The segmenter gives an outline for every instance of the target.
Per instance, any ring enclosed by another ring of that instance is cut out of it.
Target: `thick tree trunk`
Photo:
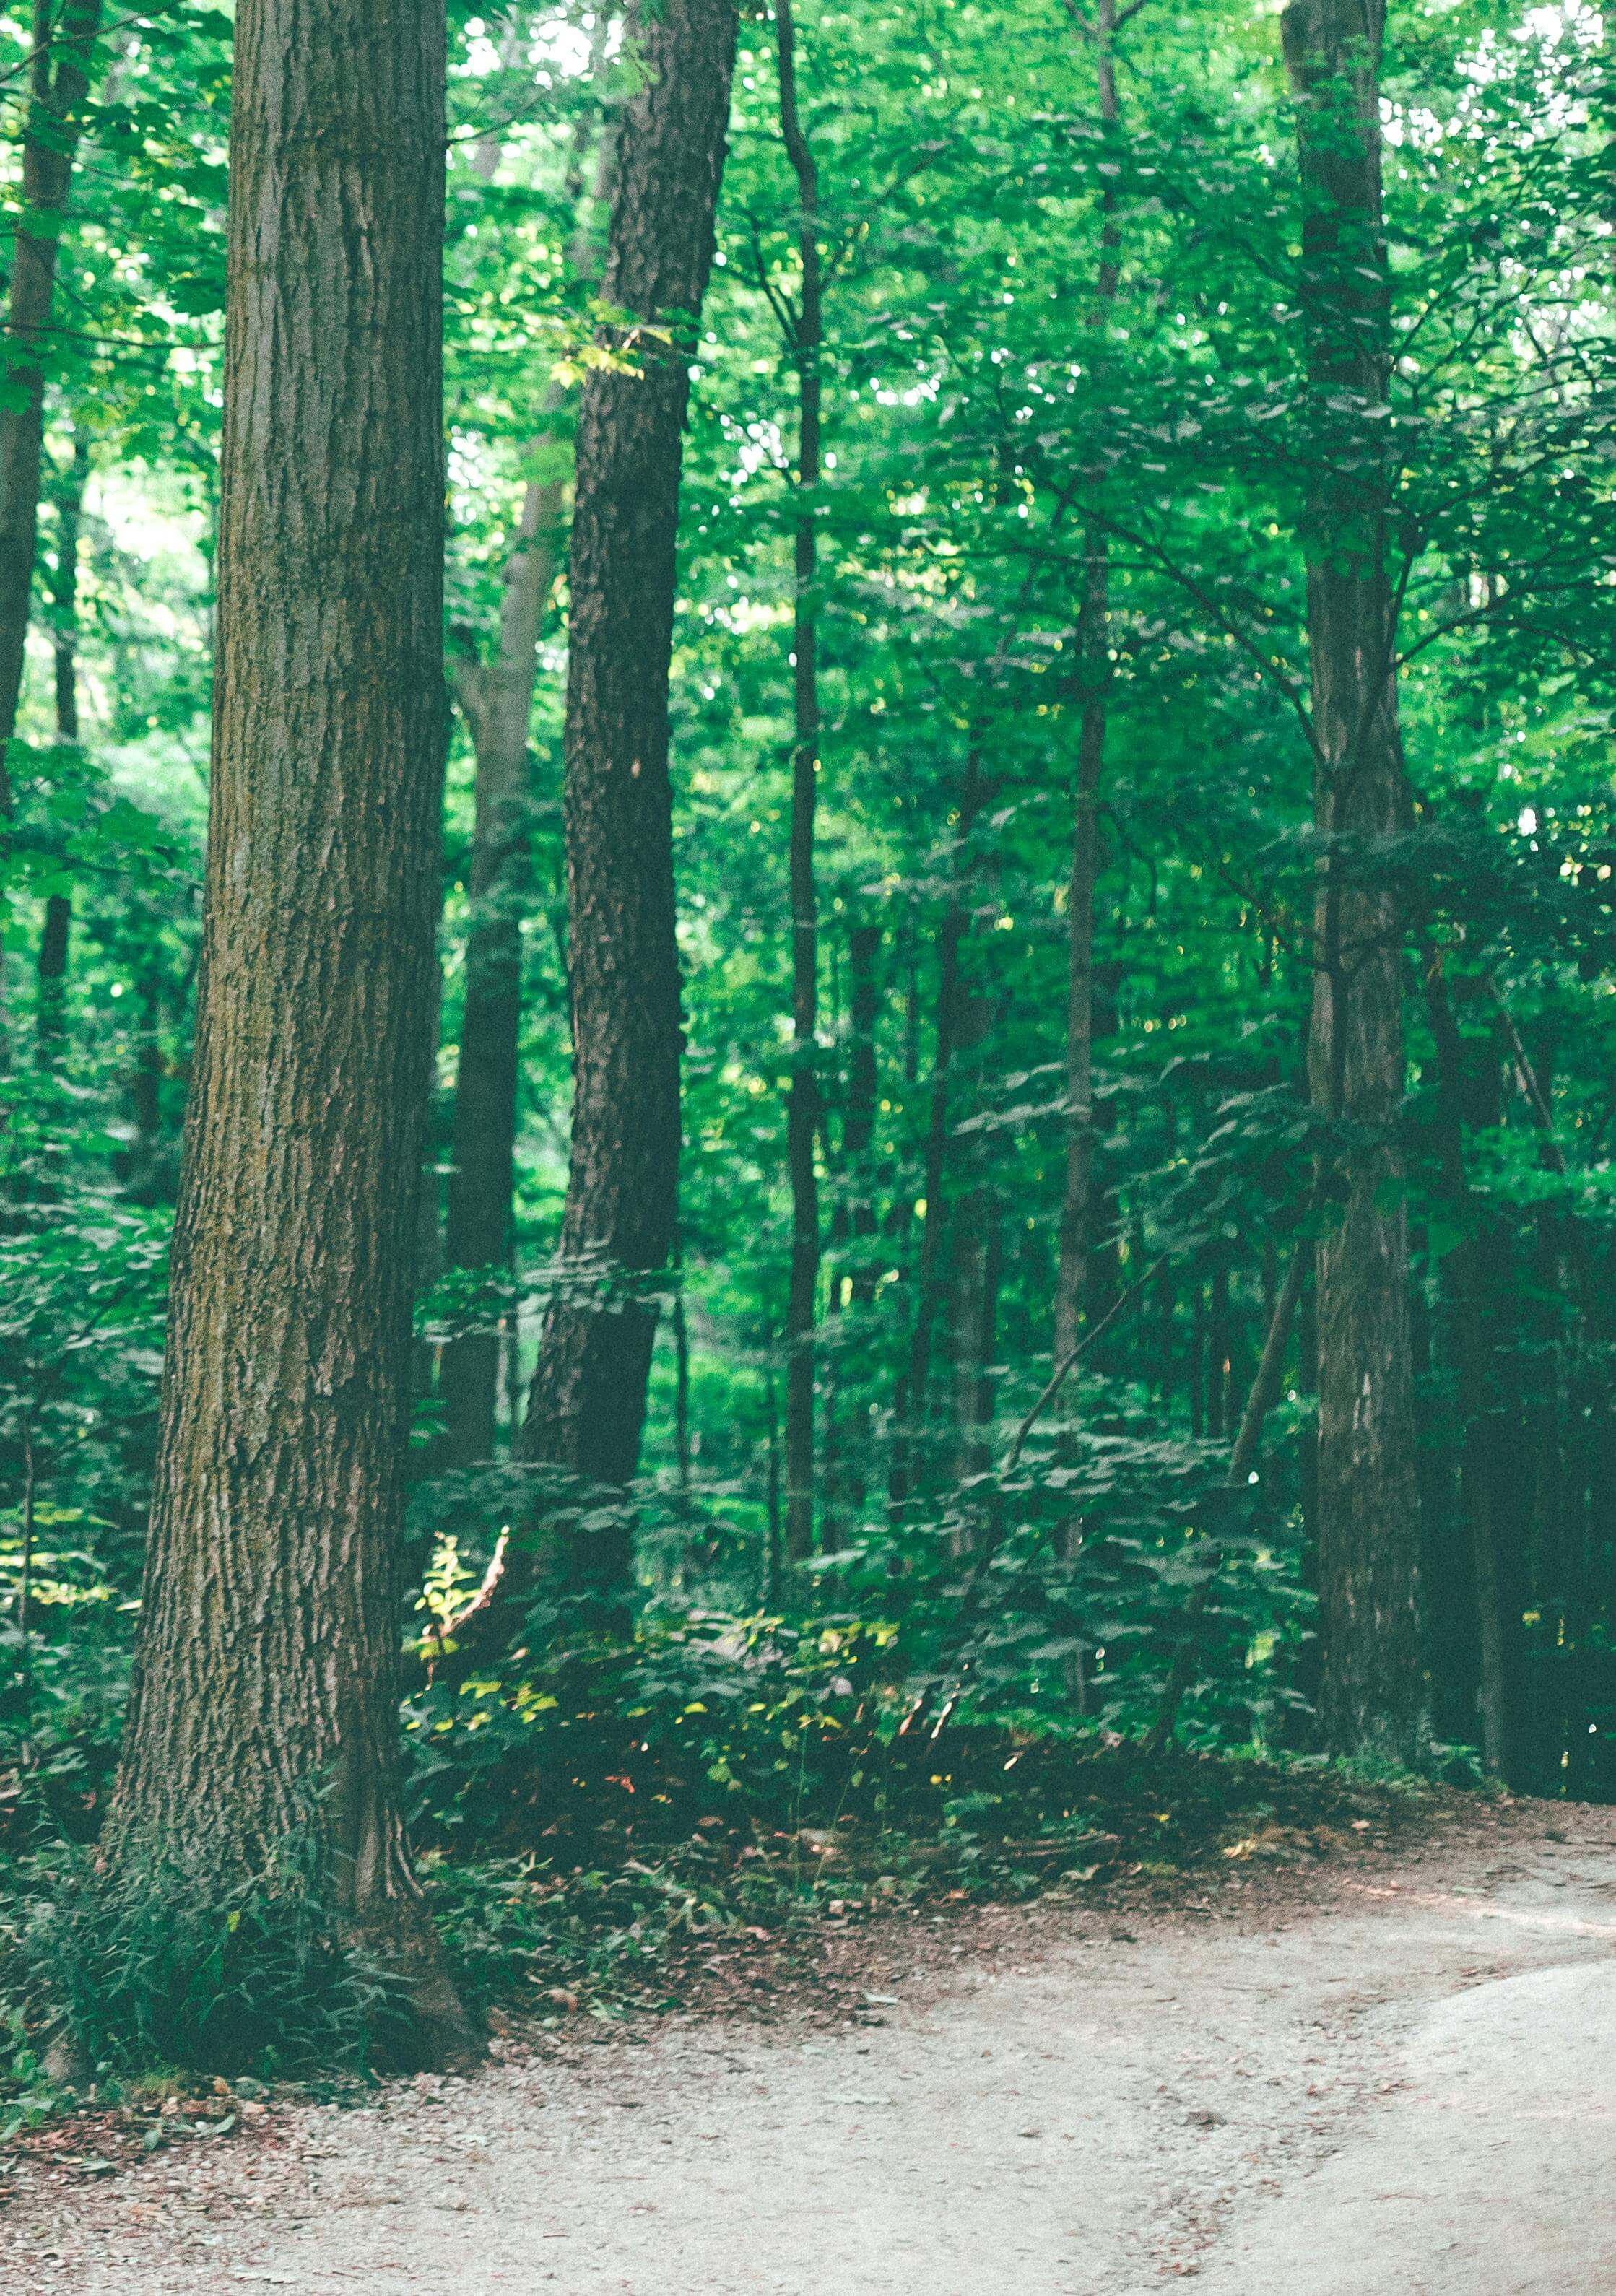
[[[577,436],[566,748],[574,1078],[571,1164],[560,1256],[567,1277],[549,1306],[519,1451],[528,1460],[557,1463],[596,1482],[624,1485],[636,1470],[657,1308],[645,1289],[667,1267],[676,1229],[682,1031],[672,866],[668,706],[682,433],[688,393],[689,333],[705,294],[726,135],[736,26],[733,0],[668,0],[639,27],[648,78],[621,119],[603,299],[632,320],[675,329],[673,346],[629,328],[637,373],[593,369],[584,387]],[[624,1589],[632,1575],[628,1529],[624,1520],[554,1556],[563,1580],[587,1590]]]
[[[50,586],[53,678],[57,738],[63,746],[76,745],[79,739],[77,666],[79,526],[89,465],[87,440],[76,431],[69,469],[53,492],[56,518],[56,552]],[[61,1056],[64,1043],[66,988],[72,916],[70,896],[54,891],[48,896],[37,955],[37,1048],[41,1067],[53,1067]]]
[[[564,441],[553,426],[568,394],[554,384],[544,403],[546,422],[529,449],[538,469],[525,488],[514,543],[504,570],[497,641],[488,661],[461,652],[454,663],[455,686],[475,749],[475,815],[469,889],[471,902],[444,1244],[446,1263],[456,1268],[485,1268],[502,1277],[510,1273],[521,1006],[522,915],[527,890],[527,813],[529,799],[529,728],[539,644],[559,563],[569,481]],[[488,1457],[494,1448],[503,1335],[497,1329],[471,1331],[445,1346],[439,1371],[446,1465],[463,1466]],[[573,240],[570,266],[576,281],[592,281],[599,266],[591,216],[610,192],[611,140],[603,137],[592,199]],[[582,192],[587,129],[581,130],[569,188]],[[497,163],[498,144],[489,142],[487,173]]]
[[[815,1345],[821,1242],[816,1151],[821,1115],[817,1068],[817,915],[815,875],[815,829],[820,735],[817,657],[816,495],[821,477],[821,352],[823,328],[817,172],[798,107],[793,20],[789,0],[775,0],[782,137],[798,183],[801,294],[792,348],[799,385],[799,432],[794,530],[793,729],[790,869],[792,1024],[792,1067],[787,1111],[787,1160],[792,1205],[792,1236],[787,1317],[786,1539],[788,1558],[800,1562],[813,1551],[815,1541]]]
[[[406,1862],[397,1789],[399,1533],[444,732],[439,261],[443,216],[444,21],[431,0],[243,0],[236,13],[214,755],[200,1013],[173,1263],[169,1349],[138,1660],[108,1848],[124,1872],[177,1860],[233,1880],[266,1872],[290,1841],[316,1827],[334,1905],[347,1929],[411,1982],[423,2061],[463,2050],[468,2038]]]
[[[1382,24],[1379,0],[1292,0],[1283,19],[1284,53],[1297,101],[1303,209],[1302,300],[1314,433],[1314,472],[1305,528],[1316,765],[1315,817],[1321,841],[1310,1080],[1316,1105],[1358,1128],[1330,1182],[1340,1216],[1317,1245],[1320,1623],[1324,1665],[1319,1722],[1332,1750],[1412,1756],[1423,1731],[1425,1705],[1418,1615],[1419,1511],[1411,1384],[1407,1226],[1392,1124],[1405,1088],[1400,931],[1394,898],[1375,879],[1373,842],[1402,824],[1406,792],[1391,662],[1393,620],[1386,564],[1385,390],[1388,331],[1387,265],[1382,222],[1377,66]]]

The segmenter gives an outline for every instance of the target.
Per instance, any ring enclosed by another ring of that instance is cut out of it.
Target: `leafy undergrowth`
[[[890,1624],[688,1616],[612,1638],[580,1633],[487,1676],[429,1684],[406,1707],[411,1823],[428,1894],[464,2000],[497,2038],[557,2028],[598,2033],[677,2007],[775,2013],[784,2001],[842,2014],[827,1974],[841,1941],[865,1928],[1054,1893],[1109,1904],[1285,1860],[1308,1861],[1366,1833],[1393,1848],[1431,1822],[1431,1788],[1286,1755],[1180,1751],[1150,1762],[1136,1751],[1153,1704],[1076,1717],[1063,1693],[1039,1705],[959,1661],[917,1669]],[[49,2046],[65,2016],[82,2038],[99,2030],[72,2005],[103,1999],[129,1923],[98,1925],[93,1891],[40,1883],[80,1871],[103,1800],[113,1731],[64,1707],[58,1735],[0,1807],[0,2156],[46,2158],[78,2141],[86,2173],[144,2146],[247,2131],[254,2083],[309,2093],[311,2055],[318,2094],[365,2094],[364,2035],[340,2051],[296,2046],[298,2017],[226,2054],[205,2038],[226,2030],[227,1997],[262,2005],[267,1988],[242,1977],[232,1941],[177,1956],[161,1921],[162,1969],[184,1963],[183,2017],[147,2021],[135,2054],[117,2043],[126,2014],[75,2089]],[[54,1976],[37,1981],[43,1939]]]
[[[851,1817],[789,1830],[709,1816],[683,1839],[641,1842],[633,1821],[607,1816],[528,1852],[464,1858],[437,1849],[422,1858],[423,1880],[464,1998],[504,2050],[513,2035],[544,2046],[557,2030],[605,2037],[620,2022],[685,2009],[773,2017],[784,2004],[876,2021],[875,1997],[830,1980],[825,1959],[832,1944],[864,1930],[874,1946],[886,1924],[1054,1896],[1116,1907],[1142,1894],[1158,1902],[1181,1879],[1188,1894],[1274,1865],[1308,1865],[1366,1837],[1390,1850],[1423,1834],[1432,1819],[1432,1790],[1415,1780],[1373,1780],[1338,1766],[1179,1756],[1149,1766],[1121,1748],[1090,1753],[1068,1746],[1060,1759],[1045,1748],[1016,1792],[952,1793],[929,1833]],[[374,2082],[363,2073],[267,2082],[237,2072],[227,2079],[158,2068],[139,2075],[101,2068],[91,2087],[77,2089],[46,2070],[43,2035],[13,2010],[0,2050],[0,2201],[18,2163],[73,2179],[109,2173],[153,2150],[270,2133],[276,2098],[360,2102]],[[1030,1756],[984,1734],[961,1767],[1028,1767]]]
[[[1021,1902],[1054,1891],[1086,1899],[1133,1882],[1155,1882],[1259,1865],[1310,1861],[1366,1833],[1388,1848],[1419,1833],[1429,1818],[1429,1790],[1415,1782],[1375,1783],[1333,1766],[1183,1758],[1147,1766],[1120,1750],[1084,1756],[1067,1748],[1064,1760],[1036,1762],[1046,1794],[955,1793],[927,1833],[852,1818],[787,1831],[706,1817],[685,1840],[640,1841],[632,1820],[597,1824],[587,1857],[546,1849],[467,1863],[439,1852],[425,1860],[428,1891],[466,1999],[503,2030],[513,2018],[550,2027],[578,2012],[605,2021],[683,2005],[711,1972],[773,1997],[780,1970],[807,1972],[816,1939],[917,1908]],[[1023,1760],[1002,1741],[972,1749],[974,1764]]]

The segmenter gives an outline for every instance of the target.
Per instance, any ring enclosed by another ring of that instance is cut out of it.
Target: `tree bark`
[[[1332,1751],[1414,1756],[1424,1726],[1425,1702],[1419,1624],[1419,1512],[1411,1380],[1407,1221],[1393,1123],[1405,1088],[1400,925],[1393,897],[1376,878],[1373,842],[1404,824],[1405,783],[1392,662],[1393,613],[1387,572],[1386,387],[1390,298],[1381,201],[1378,59],[1382,20],[1378,0],[1292,0],[1282,20],[1285,57],[1296,101],[1303,207],[1301,295],[1313,435],[1304,526],[1316,766],[1315,816],[1320,848],[1309,1074],[1315,1104],[1354,1130],[1330,1177],[1340,1216],[1317,1243],[1321,1733]]]
[[[669,0],[640,25],[648,78],[621,120],[603,299],[628,316],[637,372],[593,369],[583,390],[578,430],[570,573],[571,616],[565,747],[574,1073],[571,1163],[560,1255],[564,1274],[546,1315],[519,1454],[605,1484],[626,1485],[636,1470],[657,1308],[646,1284],[666,1268],[676,1233],[682,1035],[673,879],[668,717],[677,507],[691,329],[701,310],[711,260],[736,33],[734,0]],[[625,1590],[631,1579],[630,1533],[624,1518],[554,1556],[562,1581],[591,1591]],[[672,330],[671,347],[634,324]]]
[[[431,0],[242,0],[235,20],[217,685],[200,1013],[173,1259],[168,1357],[136,1670],[108,1850],[124,1872],[181,1860],[228,1879],[264,1874],[291,1841],[315,1831],[335,1909],[349,1933],[392,1963],[411,1988],[422,2062],[463,2053],[470,2039],[408,1868],[398,1796],[398,1567],[444,734],[440,253],[443,225],[444,20]]]
[[[816,494],[820,483],[823,316],[816,167],[800,119],[797,91],[794,26],[789,0],[775,0],[782,137],[799,186],[798,242],[803,279],[792,349],[799,387],[799,441],[795,479],[792,777],[789,872],[792,924],[792,1064],[787,1108],[787,1160],[792,1205],[792,1234],[787,1316],[786,1542],[788,1559],[800,1562],[815,1546],[815,1345],[821,1243],[816,1148],[822,1116],[817,1070],[817,917],[815,874],[815,826],[820,741],[817,652]]]
[[[50,586],[54,697],[57,738],[61,745],[76,746],[79,739],[77,668],[79,527],[89,465],[87,439],[75,431],[70,467],[53,493],[56,513],[56,552]],[[40,1066],[53,1067],[60,1060],[64,1045],[66,987],[72,915],[70,895],[53,891],[47,896],[37,964],[37,994],[35,1032]]]
[[[14,797],[6,760],[21,695],[37,536],[43,453],[45,376],[62,220],[65,215],[102,17],[102,0],[66,0],[59,19],[49,0],[34,0],[29,101],[24,121],[21,219],[16,229],[4,346],[7,403],[0,412],[0,832],[13,817]]]
[[[472,734],[475,753],[475,813],[470,877],[471,920],[467,939],[444,1248],[448,1266],[487,1269],[503,1277],[510,1271],[521,1006],[522,917],[527,875],[527,809],[530,795],[529,738],[539,641],[554,584],[564,531],[568,472],[565,444],[555,426],[568,393],[554,383],[545,397],[545,422],[529,451],[537,467],[524,491],[514,544],[505,565],[496,645],[487,662],[462,651],[453,662],[455,690]],[[502,1333],[491,1328],[466,1332],[443,1348],[439,1379],[446,1465],[465,1466],[492,1455],[496,1423]],[[603,136],[592,198],[573,240],[570,266],[575,281],[592,281],[599,266],[590,215],[610,193],[611,138]],[[579,139],[570,184],[581,192],[587,144]],[[492,141],[476,157],[487,174],[497,163],[498,144]]]

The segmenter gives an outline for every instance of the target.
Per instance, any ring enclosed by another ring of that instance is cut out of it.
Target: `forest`
[[[1582,0],[234,0],[0,7],[0,2128],[15,2134],[96,2080],[464,2065],[513,2014],[555,2020],[655,1997],[679,1954],[931,1899],[1005,1901],[1185,1862],[1268,1815],[1369,1790],[1616,1801],[1616,78],[1604,19]]]

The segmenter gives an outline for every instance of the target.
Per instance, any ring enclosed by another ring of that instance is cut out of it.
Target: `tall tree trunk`
[[[16,230],[4,348],[7,400],[0,414],[0,829],[12,818],[13,793],[4,756],[15,729],[22,679],[37,544],[43,457],[45,375],[62,224],[65,215],[102,17],[102,0],[66,0],[59,17],[50,0],[34,0],[29,99],[24,121],[21,218]]]
[[[1301,296],[1314,436],[1305,530],[1316,767],[1315,818],[1321,842],[1309,1072],[1315,1104],[1358,1129],[1332,1178],[1341,1217],[1317,1244],[1321,1731],[1330,1749],[1412,1756],[1422,1733],[1425,1705],[1418,1612],[1419,1513],[1410,1364],[1407,1247],[1400,1159],[1390,1131],[1405,1087],[1400,931],[1395,900],[1375,880],[1372,841],[1402,824],[1405,784],[1392,668],[1393,618],[1387,576],[1386,389],[1390,303],[1381,205],[1378,57],[1382,27],[1379,0],[1292,0],[1283,19],[1284,53],[1297,103],[1303,215]]]
[[[1423,965],[1426,1006],[1439,1061],[1438,1145],[1444,1191],[1462,1237],[1448,1256],[1459,1390],[1461,1491],[1468,1526],[1475,1594],[1479,1670],[1478,1708],[1485,1766],[1491,1775],[1507,1777],[1512,1765],[1505,1602],[1495,1511],[1497,1424],[1491,1391],[1494,1348],[1484,1281],[1483,1248],[1466,1168],[1464,1141],[1464,1083],[1463,1043],[1437,950],[1426,947]]]
[[[1211,1440],[1222,1439],[1227,1432],[1231,1400],[1230,1364],[1229,1267],[1226,1256],[1219,1250],[1211,1274],[1207,1387],[1207,1432]]]
[[[1062,1362],[1077,1343],[1084,1308],[1092,1241],[1091,1204],[1095,1119],[1093,1070],[1095,890],[1099,866],[1098,794],[1105,747],[1109,683],[1107,543],[1103,530],[1091,526],[1085,550],[1085,591],[1078,626],[1078,664],[1081,709],[1068,904],[1068,985],[1065,1167],[1054,1305],[1054,1360]],[[1107,325],[1119,289],[1120,240],[1111,177],[1102,191],[1101,248],[1090,324],[1097,332]],[[1111,139],[1120,123],[1114,53],[1115,0],[1100,0],[1093,25],[1102,138]]]
[[[970,921],[964,871],[984,797],[981,749],[974,740],[966,756],[952,857],[955,880],[938,936],[938,977],[935,1046],[923,1162],[924,1217],[915,1277],[915,1309],[906,1360],[896,1384],[894,1402],[895,1437],[890,1477],[890,1502],[899,1505],[912,1495],[917,1475],[917,1450],[926,1414],[933,1332],[942,1267],[941,1249],[945,1226],[943,1194],[949,1123],[950,1086],[961,1017],[960,950]]]
[[[875,923],[854,924],[849,931],[850,1025],[848,1091],[841,1141],[844,1183],[850,1194],[847,1224],[853,1243],[850,1289],[851,1304],[868,1308],[875,1297],[877,1276],[869,1245],[878,1231],[872,1160],[879,1092],[877,1036],[881,995],[877,972],[882,930]]]
[[[431,0],[243,0],[235,19],[217,687],[200,1015],[173,1258],[169,1349],[137,1664],[108,1846],[124,1872],[178,1861],[228,1880],[262,1874],[312,1824],[340,1918],[411,1984],[422,2060],[462,2051],[469,2039],[407,1865],[398,1795],[398,1546],[444,734],[440,254],[443,220],[444,19]]]
[[[467,939],[444,1248],[447,1266],[509,1274],[511,1252],[521,1002],[522,913],[526,888],[530,719],[540,639],[559,562],[570,476],[565,444],[554,425],[569,394],[554,384],[546,395],[543,424],[529,452],[536,471],[524,489],[514,543],[504,569],[497,640],[488,661],[458,649],[453,662],[454,685],[475,748],[475,813],[470,875],[471,920]],[[447,1465],[461,1466],[488,1457],[494,1447],[503,1334],[488,1328],[468,1332],[445,1346],[439,1372]],[[599,266],[592,215],[610,193],[611,137],[602,135],[592,198],[574,235],[570,267],[575,282],[592,281]],[[580,128],[569,188],[581,196],[589,127]],[[500,146],[493,138],[476,153],[480,171],[492,174]]]
[[[636,1470],[657,1308],[644,1289],[667,1266],[675,1237],[679,1138],[680,982],[675,929],[668,717],[677,508],[691,330],[700,312],[710,266],[736,35],[734,0],[669,0],[639,23],[647,78],[620,122],[603,299],[631,320],[675,329],[673,345],[628,327],[639,372],[594,368],[583,389],[578,430],[570,573],[571,621],[565,745],[574,1078],[570,1176],[559,1255],[568,1277],[548,1308],[519,1453],[605,1484],[627,1484]],[[630,1536],[622,1520],[551,1555],[563,1583],[610,1593],[631,1582]]]
[[[36,554],[42,470],[45,374],[58,252],[101,25],[103,0],[63,0],[59,16],[51,0],[34,0],[28,100],[23,119],[21,210],[14,234],[9,301],[0,361],[6,388],[0,411],[0,916],[5,903],[15,800],[9,760],[21,691]],[[0,1067],[10,1053],[3,1013],[0,1010]],[[4,955],[0,951],[0,989],[4,985]]]
[[[950,1211],[952,1279],[951,1333],[955,1382],[956,1472],[962,1482],[988,1472],[994,1456],[991,1437],[995,1404],[992,1368],[996,1347],[1003,1252],[1001,1209],[992,1171],[991,1133],[978,1126],[964,1133],[957,1148],[957,1192]],[[991,964],[991,934],[980,919],[964,938],[955,1059],[980,1119],[988,1104],[984,1069],[1000,1014],[988,969]],[[961,1503],[960,1551],[975,1551],[997,1533],[974,1492],[966,1492]]]
[[[816,512],[820,480],[823,324],[817,170],[798,108],[794,26],[789,0],[775,0],[782,138],[799,185],[798,241],[802,278],[792,349],[799,389],[799,440],[795,479],[792,780],[789,874],[792,924],[792,1065],[787,1111],[787,1159],[792,1204],[792,1254],[787,1316],[786,1544],[789,1559],[800,1562],[815,1545],[815,1345],[821,1242],[816,1146],[822,1116],[817,1071],[817,916],[815,873],[815,824],[820,740],[817,661]]]
[[[53,490],[56,514],[56,551],[50,587],[57,739],[64,746],[77,745],[79,739],[77,666],[79,528],[89,466],[88,445],[83,432],[75,431],[69,469]],[[71,900],[67,893],[48,894],[37,956],[37,1046],[40,1065],[50,1068],[60,1059],[64,1041],[66,987],[71,925]]]

